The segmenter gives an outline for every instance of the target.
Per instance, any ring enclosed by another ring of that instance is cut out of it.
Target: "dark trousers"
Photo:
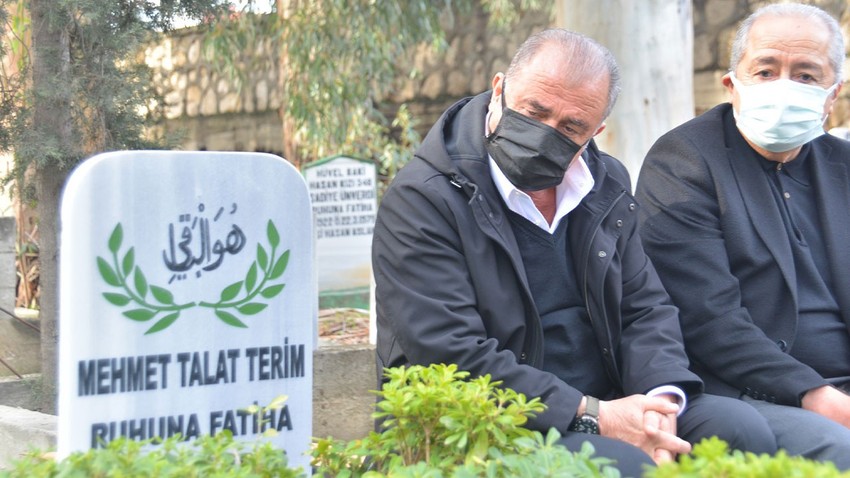
[[[745,396],[742,400],[754,407],[767,420],[775,434],[779,447],[787,451],[791,455],[797,455],[818,461],[830,461],[841,471],[850,470],[850,430],[839,423],[810,411],[797,407],[784,406],[752,399]]]
[[[678,436],[692,444],[697,443],[704,438],[716,436],[728,443],[731,449],[761,453],[774,454],[777,450],[776,439],[766,419],[751,406],[743,401],[730,398],[706,394],[689,397],[686,410],[677,420]],[[655,466],[650,456],[638,448],[624,442],[606,437],[579,433],[565,433],[560,442],[572,451],[580,450],[582,443],[588,440],[594,446],[597,456],[603,456],[616,461],[615,467],[619,469],[623,477],[641,477],[646,466]]]

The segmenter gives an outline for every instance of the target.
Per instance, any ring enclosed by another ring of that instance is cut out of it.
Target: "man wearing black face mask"
[[[541,432],[556,427],[566,446],[577,450],[583,441],[591,441],[600,455],[612,457],[625,475],[640,476],[642,465],[672,460],[700,438],[717,435],[739,449],[771,453],[776,443],[764,420],[745,402],[703,394],[701,380],[689,371],[676,313],[643,251],[637,232],[637,212],[626,170],[617,160],[599,151],[591,139],[602,130],[619,90],[617,66],[609,51],[587,37],[564,30],[548,30],[530,38],[520,47],[506,74],[495,74],[492,91],[459,101],[441,116],[410,163],[400,171],[382,199],[373,239],[378,327],[377,361],[379,381],[384,368],[408,364],[453,363],[475,375],[487,374],[529,397],[540,397],[548,409],[528,423]]]

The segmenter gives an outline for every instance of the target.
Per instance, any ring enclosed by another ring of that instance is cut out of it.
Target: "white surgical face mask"
[[[741,84],[734,74],[730,74],[730,78],[739,95],[739,111],[733,111],[739,130],[753,143],[770,152],[785,152],[796,148],[824,134],[823,126],[825,119],[824,108],[827,97],[835,90],[837,84],[828,89],[784,79],[748,85]]]

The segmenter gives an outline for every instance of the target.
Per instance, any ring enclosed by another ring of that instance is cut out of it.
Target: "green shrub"
[[[573,453],[558,443],[560,436],[553,428],[546,436],[525,428],[528,418],[546,408],[538,399],[527,400],[525,396],[510,389],[503,389],[488,376],[471,379],[453,364],[388,369],[385,373],[388,381],[378,395],[380,399],[375,417],[383,420],[380,432],[371,432],[366,438],[345,442],[328,438],[315,440],[312,452],[313,470],[316,477],[363,478],[502,478],[572,477],[617,478],[620,474],[611,460],[594,456],[593,446],[586,442],[580,452]],[[228,431],[213,436],[205,436],[186,444],[178,437],[172,437],[150,447],[152,441],[137,442],[123,438],[112,441],[104,448],[75,453],[58,463],[48,455],[34,451],[16,462],[12,470],[0,473],[0,478],[153,477],[276,477],[289,478],[303,475],[304,471],[289,468],[284,453],[267,442],[236,441]],[[780,452],[774,456],[729,451],[725,442],[713,437],[695,445],[692,454],[645,472],[643,478],[804,478],[850,478],[850,472],[841,474],[832,463],[820,463]],[[281,405],[283,397],[268,407]]]
[[[248,443],[234,440],[228,430],[213,436],[203,436],[189,443],[183,443],[179,435],[164,440],[157,447],[150,447],[151,440],[137,441],[121,438],[112,441],[103,448],[73,453],[59,463],[50,456],[35,451],[16,461],[13,469],[0,473],[1,478],[61,478],[142,477],[183,478],[206,477],[214,478],[235,477],[276,477],[287,478],[300,476],[301,471],[290,469],[284,453],[267,442]]]
[[[524,427],[529,417],[544,410],[544,405],[536,398],[528,401],[525,396],[512,390],[498,388],[499,382],[493,382],[489,375],[468,380],[469,373],[457,370],[456,365],[432,365],[394,368],[385,372],[388,381],[378,394],[381,399],[375,417],[383,420],[380,432],[372,432],[364,439],[347,442],[336,441],[330,438],[318,440],[313,453],[313,463],[317,475],[342,478],[351,477],[530,477],[553,476],[576,477],[619,477],[619,473],[606,458],[593,457],[593,448],[587,443],[580,453],[572,453],[556,442],[560,437],[554,429],[546,437]]]
[[[823,478],[850,477],[850,472],[840,473],[832,463],[821,463],[799,457],[790,457],[781,449],[774,457],[766,454],[759,455],[737,451],[729,452],[727,444],[714,436],[695,445],[690,455],[680,457],[678,462],[668,463],[644,473],[644,478],[737,478],[741,477],[752,478]]]

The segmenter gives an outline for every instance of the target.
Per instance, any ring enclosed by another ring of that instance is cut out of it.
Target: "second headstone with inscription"
[[[373,162],[342,156],[335,156],[306,165],[303,171],[311,197],[316,231],[317,266],[319,290],[324,303],[330,306],[350,306],[367,308],[371,272],[371,243],[377,208],[376,169]]]

